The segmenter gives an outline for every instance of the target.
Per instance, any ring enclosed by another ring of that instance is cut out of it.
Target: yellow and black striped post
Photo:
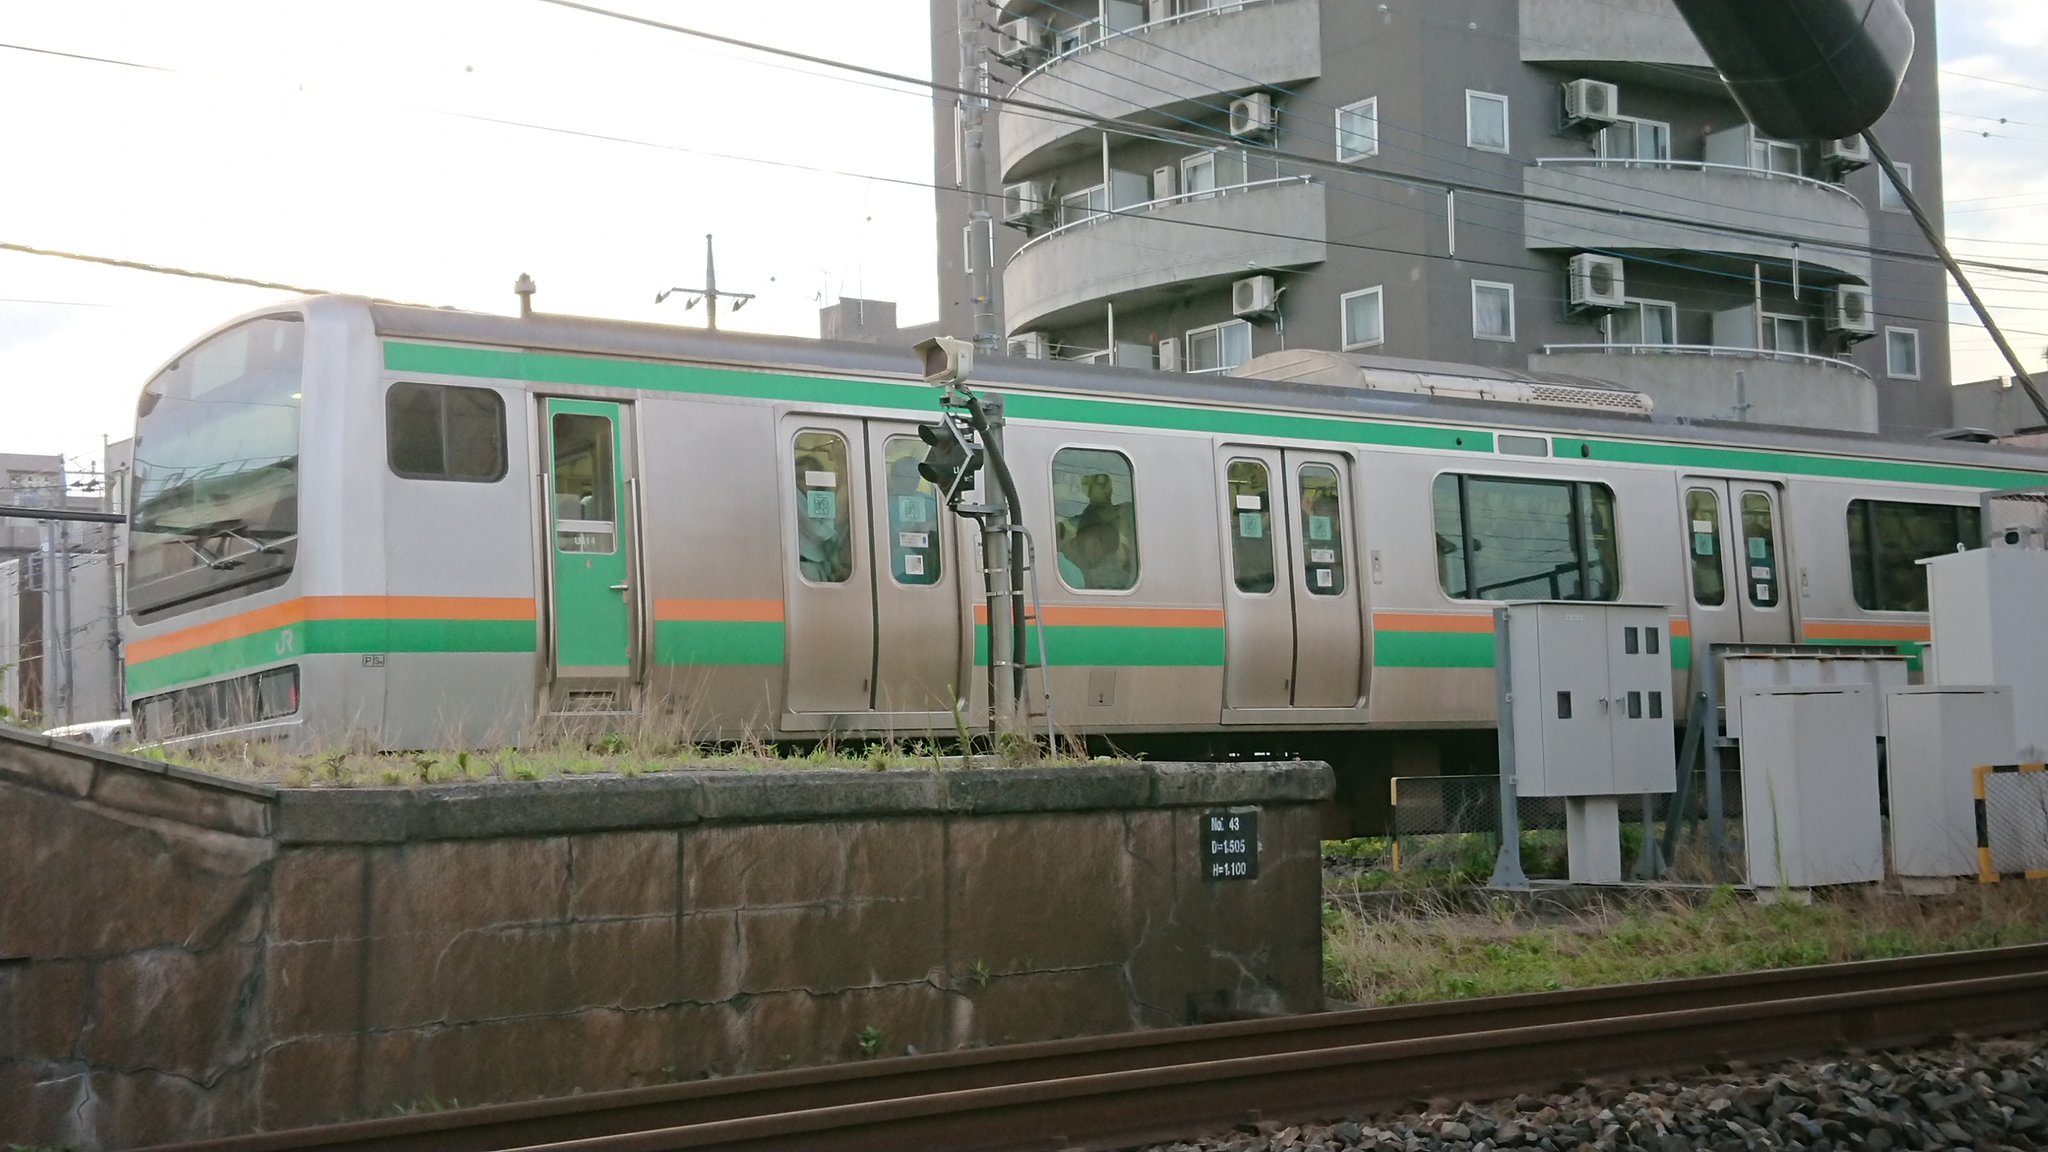
[[[1986,782],[1991,775],[2002,773],[2040,773],[2048,769],[2043,763],[1977,766],[1973,771],[1974,808],[1980,883],[1996,883],[2005,878],[2022,878],[2030,880],[2048,878],[2048,869],[2038,869],[2002,874],[1995,870],[1990,842],[1986,795]]]

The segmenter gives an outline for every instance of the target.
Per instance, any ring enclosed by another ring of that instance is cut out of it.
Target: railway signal
[[[940,421],[917,426],[918,437],[929,446],[925,456],[918,466],[919,475],[938,488],[947,504],[959,511],[959,497],[971,486],[972,478],[985,461],[982,447],[973,442],[950,413]]]

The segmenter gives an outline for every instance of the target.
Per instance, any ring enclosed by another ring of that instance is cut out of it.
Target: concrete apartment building
[[[118,624],[122,601],[122,525],[0,518],[0,706],[11,716],[34,717],[52,725],[120,716],[124,706]],[[124,509],[133,441],[110,444],[98,473],[69,473],[62,455],[0,454],[0,503],[23,507],[119,512]]]
[[[1662,413],[1914,433],[1950,426],[1945,281],[1939,265],[1884,254],[1932,252],[1857,141],[1773,141],[1757,136],[1719,85],[1700,46],[1668,0],[1004,0],[974,7],[986,20],[973,49],[999,97],[986,118],[1000,316],[1013,353],[1217,373],[1281,349],[1320,349],[1352,356],[1444,361],[1615,381],[1650,394]],[[1876,131],[1939,223],[1942,194],[1933,0],[1906,0],[1920,39],[1902,94]],[[953,100],[936,103],[941,327],[972,334]],[[933,73],[949,83],[961,70],[957,0],[933,0]]]

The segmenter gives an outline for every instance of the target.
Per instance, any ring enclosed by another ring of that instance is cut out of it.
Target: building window
[[[1194,200],[1211,198],[1216,195],[1216,155],[1211,152],[1201,152],[1184,157],[1181,162],[1182,193],[1187,199]]]
[[[1187,331],[1184,347],[1188,373],[1219,373],[1231,371],[1251,358],[1251,327],[1248,321],[1241,319]]]
[[[1765,313],[1762,318],[1762,328],[1765,350],[1797,354],[1809,354],[1807,321],[1804,317]]]
[[[1340,299],[1343,349],[1351,350],[1379,345],[1384,341],[1383,290],[1378,286],[1345,294]]]
[[[1928,609],[1927,582],[1920,560],[1982,545],[1978,507],[1865,500],[1850,501],[1846,518],[1854,598],[1865,610],[1923,612]]]
[[[1064,226],[1091,220],[1108,211],[1108,189],[1106,185],[1098,185],[1061,196],[1060,204],[1060,225]]]
[[[1803,175],[1802,152],[1798,145],[1785,142],[1755,137],[1751,143],[1751,167],[1760,171],[1796,176]]]
[[[505,412],[502,397],[489,389],[404,382],[393,385],[387,393],[387,444],[389,468],[396,476],[412,479],[492,483],[506,475]]]
[[[1676,324],[1676,305],[1671,302],[1631,299],[1626,300],[1625,306],[1609,316],[1608,343],[1618,345],[1677,345]]]
[[[1668,123],[1621,117],[1612,125],[1600,132],[1596,138],[1598,153],[1602,159],[1622,162],[1623,167],[1630,161],[1646,161],[1661,162],[1670,160],[1670,129]]]
[[[1497,152],[1509,151],[1508,98],[1502,95],[1466,90],[1468,147]]]
[[[1903,213],[1909,211],[1899,185],[1894,183],[1886,173],[1879,172],[1879,205],[1882,210]],[[1906,190],[1911,190],[1913,186],[1913,172],[1911,163],[1899,162],[1895,164]]]
[[[1514,289],[1512,284],[1473,280],[1472,285],[1473,319],[1473,334],[1476,339],[1511,341],[1515,340]]]
[[[1613,492],[1605,485],[1573,481],[1443,474],[1433,484],[1433,500],[1440,587],[1452,599],[1501,600],[1525,599],[1614,600],[1619,592],[1618,546]]]
[[[1336,109],[1336,137],[1337,159],[1346,162],[1359,160],[1376,155],[1378,151],[1377,99],[1371,98]]]
[[[1132,465],[1122,453],[1103,449],[1067,448],[1055,452],[1052,463],[1053,495],[1059,572],[1063,582],[1072,589],[1120,591],[1136,586],[1139,569]]]
[[[1918,329],[1887,326],[1886,331],[1886,346],[1887,376],[1894,379],[1917,380],[1921,378],[1921,367]]]

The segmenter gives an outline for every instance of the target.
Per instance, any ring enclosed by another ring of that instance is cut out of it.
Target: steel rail
[[[184,1152],[277,1152],[348,1147],[393,1152],[482,1150],[580,1140],[665,1129],[686,1129],[788,1112],[794,1103],[806,1109],[838,1108],[1122,1073],[1547,1026],[1584,1026],[1588,1021],[1794,1000],[1817,993],[1889,992],[1902,987],[2048,973],[2048,944],[2001,949],[1448,1002],[1341,1011],[952,1052],[404,1116],[179,1145]]]

